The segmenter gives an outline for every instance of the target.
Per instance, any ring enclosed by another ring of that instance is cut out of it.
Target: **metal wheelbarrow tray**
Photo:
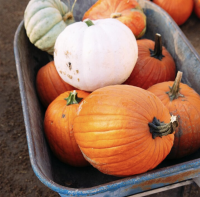
[[[36,91],[35,83],[37,71],[44,65],[50,61],[47,53],[41,51],[32,45],[27,38],[22,20],[16,32],[14,42],[14,48],[17,72],[18,76],[21,99],[25,124],[30,159],[33,170],[41,182],[61,196],[99,196],[104,197],[125,196],[135,194],[173,184],[179,183],[183,181],[189,181],[194,178],[200,176],[200,155],[199,150],[194,154],[179,160],[171,161],[165,160],[155,169],[142,174],[125,178],[116,177],[103,174],[91,166],[82,168],[75,168],[62,163],[53,155],[46,141],[43,130],[43,120],[45,110],[38,99]],[[153,3],[143,0],[138,0],[143,9],[147,17],[147,31],[144,37],[154,40],[155,33],[162,34],[163,44],[171,54],[176,62],[177,70],[183,71],[183,77],[182,82],[187,84],[196,90],[200,95],[200,57],[179,28],[172,20],[170,16],[160,8]],[[81,20],[83,13],[97,0],[79,0],[75,6],[74,13],[76,21]]]

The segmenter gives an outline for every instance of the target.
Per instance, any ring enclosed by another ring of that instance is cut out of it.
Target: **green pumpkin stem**
[[[167,95],[168,93],[170,100],[170,101],[174,101],[173,100],[178,98],[179,97],[184,97],[184,95],[180,94],[180,83],[182,78],[182,74],[184,74],[180,71],[178,71],[176,78],[172,87],[169,86],[170,91],[166,92]]]
[[[66,106],[67,105],[77,104],[80,103],[83,98],[79,98],[77,95],[77,93],[75,89],[74,91],[70,92],[69,96],[68,97],[63,100],[66,100],[67,102]]]
[[[89,26],[87,27],[94,25],[94,23],[90,20],[86,20],[85,23]]]
[[[162,53],[162,40],[161,35],[157,33],[155,36],[155,43],[154,50],[150,49],[149,48],[151,57],[153,57],[160,60],[161,61],[163,57],[165,57]]]
[[[152,138],[155,139],[156,137],[160,137],[165,136],[169,134],[172,134],[178,126],[178,123],[177,116],[173,116],[172,114],[170,121],[170,123],[166,123],[162,122],[155,117],[154,118],[152,122],[150,123],[148,123],[148,125],[150,129],[150,133],[152,133]]]

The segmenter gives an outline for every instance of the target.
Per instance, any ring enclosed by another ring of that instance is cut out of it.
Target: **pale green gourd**
[[[70,24],[75,22],[73,15],[73,8],[76,2],[76,0],[75,0],[71,10],[62,2],[59,0],[31,0],[28,4],[25,10],[24,17],[24,24],[26,31],[27,35],[29,38],[30,42],[34,44],[35,46],[43,51],[45,51],[52,55],[54,51],[54,46],[56,39],[60,33],[64,30],[66,26]]]

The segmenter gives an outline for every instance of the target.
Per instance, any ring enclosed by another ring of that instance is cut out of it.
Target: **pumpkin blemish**
[[[77,78],[78,82],[80,81],[79,77],[78,80]]]
[[[68,74],[67,75],[71,80],[72,78],[72,76]]]
[[[65,114],[62,114],[62,118],[66,117],[65,116]]]
[[[76,70],[76,73],[79,73],[79,70]]]
[[[70,53],[71,52],[67,51],[65,53],[66,57],[69,57]]]
[[[72,67],[71,62],[69,62],[68,65],[68,66],[71,71]]]

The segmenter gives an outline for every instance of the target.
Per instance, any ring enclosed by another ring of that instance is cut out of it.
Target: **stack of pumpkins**
[[[179,158],[192,153],[200,147],[200,124],[198,120],[200,116],[200,97],[192,88],[180,82],[183,74],[179,71],[175,80],[176,68],[173,58],[162,44],[161,35],[156,34],[155,41],[144,39],[137,40],[145,34],[146,26],[146,17],[136,0],[99,0],[83,15],[83,21],[75,22],[73,15],[74,2],[71,10],[59,0],[31,0],[25,11],[25,28],[30,41],[38,48],[54,55],[54,60],[41,68],[37,74],[36,85],[39,98],[46,109],[44,121],[44,130],[51,149],[61,161],[74,166],[85,166],[90,164],[103,173],[116,176],[128,176],[145,172],[154,168],[166,158]]]

